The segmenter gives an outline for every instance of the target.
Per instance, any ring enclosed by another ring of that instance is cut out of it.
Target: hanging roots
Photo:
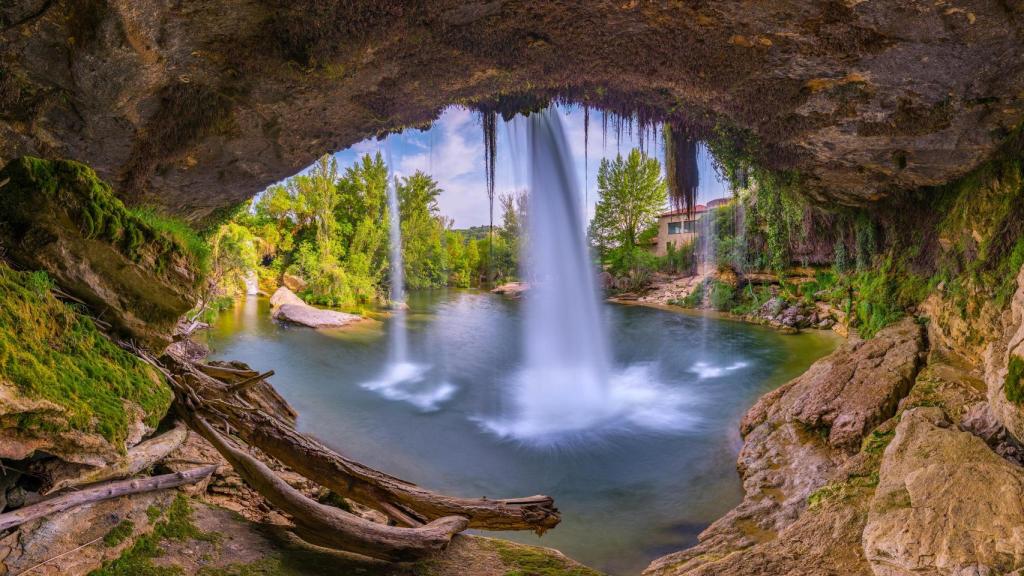
[[[674,207],[678,209],[684,209],[691,214],[696,203],[699,181],[698,159],[699,141],[695,138],[678,130],[674,131],[671,125],[665,124],[663,130],[665,154],[665,168],[670,199]]]

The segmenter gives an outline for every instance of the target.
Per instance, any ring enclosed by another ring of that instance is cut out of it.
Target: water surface
[[[267,300],[253,298],[222,314],[207,336],[215,358],[242,360],[258,370],[275,369],[274,385],[300,413],[299,427],[347,456],[432,489],[464,496],[515,497],[544,493],[553,496],[564,517],[561,525],[541,538],[524,533],[501,533],[505,538],[557,548],[585,563],[612,574],[637,574],[655,557],[692,545],[701,530],[740,501],[743,492],[734,466],[740,443],[737,428],[742,414],[763,393],[804,371],[814,360],[832,350],[838,340],[828,332],[785,336],[765,328],[721,319],[643,307],[603,304],[603,320],[609,329],[613,371],[629,392],[662,395],[643,399],[626,420],[591,431],[535,442],[500,427],[514,420],[517,409],[512,391],[522,368],[521,303],[486,293],[450,290],[408,294],[408,356],[413,376],[389,377],[389,320],[369,323],[343,331],[327,332],[279,325],[270,320]],[[552,391],[550,414],[573,399]],[[533,388],[546,397],[544,386]]]

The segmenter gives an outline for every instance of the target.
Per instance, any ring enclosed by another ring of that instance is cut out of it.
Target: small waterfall
[[[408,341],[406,321],[406,305],[405,300],[400,213],[400,204],[398,196],[397,177],[389,176],[387,190],[388,213],[389,219],[389,263],[390,285],[389,306],[393,312],[391,332],[391,346],[390,351],[392,363],[396,365],[408,362]],[[388,166],[390,171],[391,163],[389,152],[388,157]]]
[[[408,341],[407,308],[404,286],[400,209],[397,177],[389,173],[387,192],[389,227],[389,264],[390,286],[389,308],[392,314],[388,330],[390,339],[389,360],[385,373],[379,378],[362,384],[363,388],[373,391],[390,400],[406,402],[425,412],[436,410],[454,395],[457,387],[446,381],[432,381],[429,377],[431,365],[413,362],[410,357]],[[386,149],[387,165],[390,173],[392,165],[389,145]]]
[[[258,276],[255,270],[247,270],[243,279],[245,286],[246,296],[259,295],[259,281]]]

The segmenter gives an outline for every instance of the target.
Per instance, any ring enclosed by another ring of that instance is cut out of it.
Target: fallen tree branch
[[[180,472],[151,477],[117,481],[103,484],[58,496],[6,513],[0,514],[0,531],[15,527],[32,520],[43,517],[82,505],[106,500],[122,496],[170,488],[193,483],[212,474],[217,469],[216,464]]]
[[[445,548],[453,535],[467,529],[468,519],[457,516],[440,518],[424,526],[413,528],[403,528],[378,524],[333,507],[324,505],[308,498],[289,485],[259,460],[233,445],[200,416],[192,413],[189,417],[191,426],[212,444],[248,484],[275,506],[291,516],[296,524],[295,533],[312,544],[335,548],[390,561],[412,561]]]
[[[249,388],[257,384],[275,374],[275,370],[271,370],[264,373],[254,376],[231,385],[227,389],[228,394],[236,394]]]
[[[172,429],[158,436],[145,441],[129,449],[126,454],[112,464],[102,467],[86,467],[53,459],[41,466],[38,471],[43,480],[43,485],[39,493],[44,495],[68,488],[110,480],[126,478],[142,472],[163,459],[183,444],[188,434],[188,428],[180,423]]]

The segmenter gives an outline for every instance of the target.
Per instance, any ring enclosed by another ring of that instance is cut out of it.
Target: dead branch
[[[403,528],[374,523],[339,509],[321,504],[306,497],[277,476],[263,463],[246,452],[235,447],[200,416],[193,414],[189,417],[190,425],[213,445],[247,483],[274,505],[292,517],[296,524],[296,534],[310,543],[348,551],[390,561],[411,561],[445,548],[453,535],[466,529],[468,521],[465,517],[451,516],[438,519],[424,526],[415,528]]]
[[[116,479],[126,478],[142,472],[161,460],[183,444],[188,434],[188,428],[180,423],[164,434],[145,441],[128,450],[126,454],[112,464],[102,467],[86,467],[54,459],[48,461],[38,469],[44,483],[39,493],[44,495],[67,488]]]
[[[249,388],[257,384],[275,374],[274,369],[241,381],[231,385],[227,389],[227,394],[236,394]]]
[[[122,496],[176,487],[196,482],[210,475],[216,470],[217,466],[211,465],[181,472],[151,477],[116,481],[57,496],[7,513],[0,514],[0,531],[6,530],[30,521],[82,505],[106,500]]]

